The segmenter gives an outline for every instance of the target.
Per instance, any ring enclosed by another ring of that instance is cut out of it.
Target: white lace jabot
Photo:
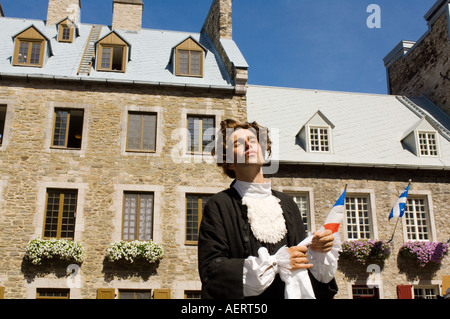
[[[274,244],[283,239],[287,232],[283,212],[279,203],[281,201],[272,194],[270,181],[263,183],[252,183],[236,180],[233,186],[242,197],[242,203],[248,207],[248,216],[251,228],[255,238],[264,243]]]

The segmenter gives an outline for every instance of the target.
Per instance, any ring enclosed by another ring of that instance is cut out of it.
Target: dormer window
[[[438,131],[434,124],[426,117],[424,117],[417,122],[414,126],[407,131],[404,137],[401,141],[404,148],[408,150],[415,155],[419,157],[436,157],[440,156],[439,145],[439,138]]]
[[[204,56],[206,49],[201,45],[197,41],[191,37],[189,37],[175,47],[175,74],[178,76],[182,76],[203,77],[203,66]]]
[[[128,43],[115,32],[114,31],[97,42],[97,71],[104,71],[125,72],[130,48]]]
[[[332,152],[332,132],[334,125],[326,118],[322,112],[318,111],[300,130],[296,137],[296,144],[302,147],[306,152],[317,153],[328,153]]]
[[[42,67],[44,63],[46,45],[48,41],[46,37],[41,33],[33,26],[32,26],[13,37],[15,40],[15,46],[13,60],[13,66],[21,66]]]
[[[329,152],[330,150],[329,139],[329,128],[327,127],[310,127],[309,131],[310,149],[311,152]]]
[[[419,141],[420,153],[421,156],[438,156],[437,144],[437,140],[436,133],[434,132],[418,132]]]
[[[66,18],[57,24],[58,30],[58,42],[63,42],[72,43],[74,38],[74,34],[75,28],[74,24],[68,19],[70,18]]]

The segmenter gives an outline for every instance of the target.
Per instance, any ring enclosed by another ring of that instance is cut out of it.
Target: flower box
[[[399,251],[399,255],[410,259],[414,261],[419,267],[424,268],[429,265],[441,265],[445,254],[448,252],[448,244],[439,242],[419,241],[410,241],[403,244]]]
[[[137,240],[133,241],[118,241],[111,243],[106,252],[106,259],[110,262],[125,261],[131,263],[140,260],[145,261],[149,263],[154,263],[162,259],[164,252],[162,246],[152,241],[140,241]]]
[[[339,255],[342,257],[363,265],[373,262],[382,262],[390,256],[391,250],[391,244],[381,241],[377,241],[368,239],[364,239],[362,240],[357,240],[347,241],[342,243],[342,250]]]
[[[32,264],[36,265],[40,265],[44,260],[49,260],[51,259],[60,260],[77,263],[82,263],[84,258],[84,254],[82,245],[80,243],[69,240],[63,239],[42,239],[38,238],[30,241],[27,245],[25,253],[25,258],[29,260]]]

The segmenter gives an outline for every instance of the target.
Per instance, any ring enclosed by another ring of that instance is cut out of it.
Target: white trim
[[[369,211],[370,227],[370,238],[376,240],[378,239],[378,231],[377,220],[376,215],[375,190],[371,189],[352,189],[348,188],[346,194],[347,198],[354,196],[367,196],[369,201],[368,206]],[[344,241],[348,240],[347,223],[347,211],[344,218],[343,225]],[[350,239],[353,240],[355,239]]]
[[[430,238],[429,241],[437,241],[437,235],[434,214],[433,207],[432,195],[431,191],[427,190],[409,190],[408,194],[408,198],[425,198],[425,204],[427,209],[427,213],[429,225],[428,224],[429,230],[428,234]],[[403,236],[403,241],[405,242],[410,241],[407,236],[406,221],[405,222],[406,216],[403,216],[402,220]]]
[[[33,224],[35,227],[34,238],[42,238],[44,229],[44,221],[46,210],[46,197],[47,189],[77,190],[77,202],[75,224],[74,241],[81,241],[82,235],[85,227],[84,206],[85,198],[88,187],[88,183],[78,183],[54,181],[40,181],[38,190],[37,199],[36,212],[33,219]]]
[[[310,227],[310,231],[313,233],[317,228],[315,222],[314,199],[314,195],[313,188],[311,187],[307,187],[285,186],[275,186],[277,187],[273,187],[273,188],[292,196],[293,195],[301,195],[306,194],[308,198],[309,210],[308,210]]]
[[[157,157],[161,156],[164,145],[163,130],[164,126],[164,108],[157,106],[147,106],[127,105],[122,113],[121,123],[120,127],[121,133],[121,155],[128,156],[140,156]],[[147,151],[137,152],[139,151],[131,152],[127,151],[127,139],[129,126],[128,118],[129,112],[156,113],[156,139],[155,152],[145,152]]]

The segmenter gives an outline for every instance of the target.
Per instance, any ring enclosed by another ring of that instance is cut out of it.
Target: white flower
[[[150,263],[153,263],[159,260],[163,257],[163,250],[162,246],[152,241],[140,241],[137,240],[133,241],[118,241],[111,243],[106,252],[106,258],[111,262],[113,262],[121,260],[125,260],[129,262],[133,262],[138,259],[143,259]]]
[[[42,239],[38,238],[30,241],[26,248],[25,254],[25,258],[29,259],[33,264],[37,265],[41,264],[43,259],[47,259],[58,258],[63,260],[72,261],[79,263],[83,262],[84,258],[84,254],[82,245],[80,243],[69,240],[63,239]]]

